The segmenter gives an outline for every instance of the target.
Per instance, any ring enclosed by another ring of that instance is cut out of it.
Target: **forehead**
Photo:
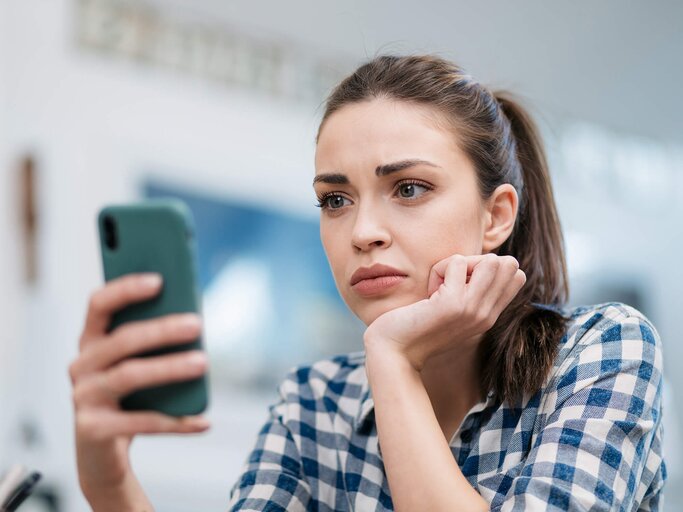
[[[401,101],[385,99],[374,99],[344,106],[329,117],[321,128],[315,155],[316,172],[326,172],[334,168],[354,166],[373,166],[406,158],[445,161],[462,157],[457,145],[455,133],[442,116],[434,107]]]

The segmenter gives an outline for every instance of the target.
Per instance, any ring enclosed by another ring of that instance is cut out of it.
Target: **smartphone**
[[[190,209],[182,200],[171,198],[156,198],[128,204],[108,205],[100,210],[97,219],[104,278],[108,281],[130,273],[155,272],[161,274],[163,281],[159,294],[149,300],[133,303],[114,313],[108,328],[108,332],[127,322],[150,319],[176,313],[194,312],[201,315],[201,294],[199,290],[194,222]],[[199,414],[208,407],[208,376],[205,374],[198,378],[137,390],[121,399],[120,404],[123,410],[152,410],[176,417]],[[202,335],[186,344],[171,346],[140,353],[133,357],[150,357],[185,350],[203,349]]]

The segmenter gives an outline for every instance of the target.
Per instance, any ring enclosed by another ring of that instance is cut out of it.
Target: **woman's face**
[[[429,272],[435,263],[456,253],[467,255],[481,254],[486,212],[478,190],[474,167],[455,144],[453,132],[437,126],[435,112],[429,107],[394,100],[375,99],[368,101],[346,105],[329,117],[320,132],[315,158],[316,175],[314,185],[316,194],[323,203],[320,221],[320,235],[339,292],[350,309],[367,325],[384,312],[428,298]],[[370,267],[378,263],[395,268],[406,277],[394,279],[392,286],[378,289],[351,285],[352,274],[361,267]]]

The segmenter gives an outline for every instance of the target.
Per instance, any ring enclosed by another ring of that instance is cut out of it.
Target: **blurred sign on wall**
[[[253,90],[273,96],[318,103],[352,66],[346,59],[316,55],[307,47],[283,40],[257,38],[218,22],[204,20],[168,10],[162,11],[142,1],[124,2],[113,0],[76,0],[74,34],[77,48],[103,56],[131,61],[144,65],[172,70],[229,86]]]

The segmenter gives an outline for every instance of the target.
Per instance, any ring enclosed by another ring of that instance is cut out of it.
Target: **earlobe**
[[[511,234],[514,227],[517,213],[518,201],[517,192],[511,184],[503,184],[496,188],[496,189],[487,201],[487,208],[485,228],[483,239],[482,250],[484,253],[493,251],[505,243]]]

